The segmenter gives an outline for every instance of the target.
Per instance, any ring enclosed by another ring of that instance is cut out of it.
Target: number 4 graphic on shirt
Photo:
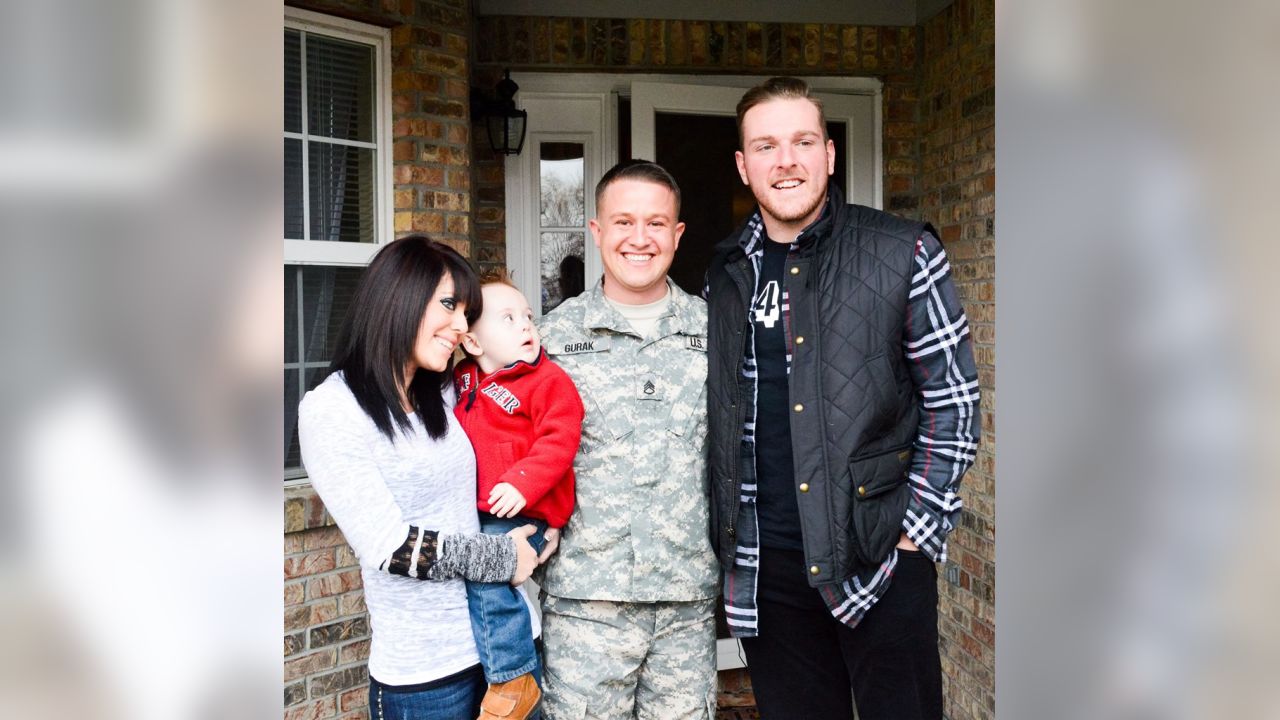
[[[763,324],[765,328],[773,328],[781,314],[779,284],[775,279],[767,283],[760,291],[753,302],[753,312],[755,321]]]

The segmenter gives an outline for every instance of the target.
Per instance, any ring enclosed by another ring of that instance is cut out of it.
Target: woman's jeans
[[[441,680],[410,688],[391,688],[370,677],[369,688],[369,712],[371,720],[474,720],[480,714],[480,703],[487,689],[484,677],[479,667],[475,667]]]
[[[528,608],[519,591],[508,583],[481,583],[468,581],[466,585],[473,633],[486,680],[492,684],[508,681],[532,671],[541,686],[541,666],[534,644]],[[545,531],[548,524],[543,520],[521,516],[499,518],[483,512],[480,517],[481,530],[486,534],[506,534],[509,530],[528,524],[534,524],[539,530],[527,539],[539,555],[545,546]]]

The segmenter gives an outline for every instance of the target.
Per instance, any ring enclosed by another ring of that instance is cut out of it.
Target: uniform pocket
[[[683,437],[705,430],[706,401],[707,358],[704,338],[700,336],[684,336],[685,349],[677,366],[666,370],[669,374],[665,379],[670,388],[671,396],[668,400],[670,407],[667,426],[672,434]]]
[[[630,398],[610,397],[598,397],[580,384],[579,389],[584,406],[585,415],[580,442],[580,452],[584,454],[594,454],[632,433],[633,425],[628,410],[631,403]]]
[[[903,519],[909,499],[910,488],[907,482],[907,472],[910,466],[912,445],[908,444],[851,459],[849,463],[849,476],[852,486],[853,555],[862,563],[876,566],[883,561],[900,538]]]
[[[706,409],[706,388],[705,383],[700,383],[697,387],[689,389],[682,394],[672,405],[668,423],[668,428],[671,433],[680,437],[693,434],[705,429]],[[704,438],[693,438],[698,441]]]
[[[604,451],[616,441],[629,435],[634,429],[632,414],[634,405],[632,387],[621,380],[629,375],[625,353],[612,353],[612,339],[606,335],[596,334],[569,339],[547,345],[550,356],[571,377],[583,404],[585,413],[580,443],[580,453],[593,454]]]

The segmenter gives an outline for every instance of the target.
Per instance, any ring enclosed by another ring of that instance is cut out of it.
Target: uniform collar
[[[668,276],[666,280],[670,295],[670,303],[666,312],[657,320],[658,336],[663,337],[674,334],[699,335],[704,334],[698,322],[698,316],[691,297],[679,289]],[[634,335],[635,331],[628,320],[614,308],[603,294],[603,277],[591,288],[589,300],[585,304],[583,319],[583,328],[588,331],[601,330]]]

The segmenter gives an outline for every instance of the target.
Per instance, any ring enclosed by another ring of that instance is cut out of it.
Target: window
[[[389,35],[384,29],[286,7],[284,29],[284,221],[283,225],[285,298],[284,435],[285,448],[284,475],[286,480],[304,478],[297,438],[297,406],[303,394],[318,382],[332,355],[336,336],[364,266],[391,235],[389,109]]]
[[[594,185],[612,162],[601,149],[610,146],[612,134],[605,110],[609,93],[527,93],[522,90],[518,96],[521,107],[529,112],[529,125],[524,152],[506,159],[507,263],[516,284],[523,290],[537,316],[544,315],[565,300],[593,286],[603,270],[587,224],[594,215]]]
[[[541,313],[546,314],[566,299],[582,293],[585,283],[585,267],[586,207],[584,183],[585,144],[570,142],[540,142],[539,147],[539,238],[538,258],[540,271]]]

